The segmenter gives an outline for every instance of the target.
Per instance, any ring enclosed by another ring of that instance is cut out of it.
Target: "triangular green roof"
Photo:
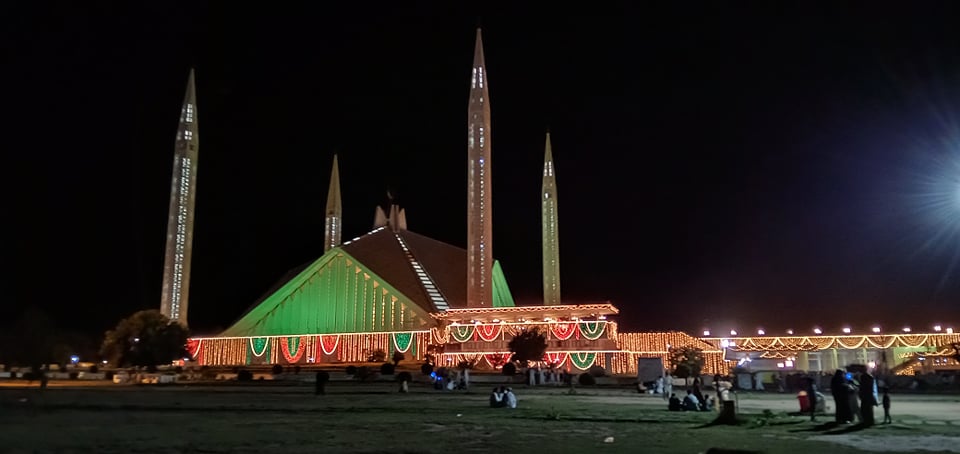
[[[436,325],[429,313],[464,307],[465,281],[465,250],[405,231],[395,232],[382,228],[330,250],[283,283],[245,314],[218,337],[246,337],[425,330]],[[493,267],[494,307],[515,306],[499,263],[495,262]]]

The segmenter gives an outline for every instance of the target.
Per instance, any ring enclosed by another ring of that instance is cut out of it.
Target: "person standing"
[[[858,422],[861,422],[861,417],[858,398],[859,382],[854,378],[852,374],[848,373],[845,374],[846,382],[847,407],[851,417],[851,423],[854,419]]]
[[[663,394],[664,400],[669,400],[669,398],[673,393],[672,389],[673,385],[673,378],[669,372],[666,372],[664,379]]]
[[[884,413],[884,424],[891,424],[892,420],[890,414],[890,407],[891,405],[889,393],[889,388],[883,387],[882,405]]]
[[[848,403],[848,399],[846,394],[847,390],[845,373],[843,370],[837,369],[831,380],[831,393],[834,399],[835,415],[835,419],[836,423],[841,424],[849,423],[852,419],[852,414],[850,414],[850,408]]]
[[[811,422],[815,422],[815,418],[817,403],[817,392],[815,380],[812,376],[807,378],[806,390],[810,415]]]
[[[868,372],[862,372],[860,379],[860,388],[859,392],[860,398],[860,403],[861,421],[863,425],[868,427],[874,425],[875,422],[873,408],[878,405],[877,398],[875,391],[875,378]]]

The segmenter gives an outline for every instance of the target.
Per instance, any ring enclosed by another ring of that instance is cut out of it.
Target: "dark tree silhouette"
[[[138,312],[119,322],[115,329],[107,332],[100,353],[106,359],[119,366],[133,365],[150,367],[169,363],[186,355],[185,346],[188,335],[187,330],[180,324],[172,321],[157,310],[146,310]]]
[[[509,341],[508,346],[511,353],[513,353],[512,360],[522,362],[540,361],[543,359],[547,346],[545,335],[536,328],[532,328],[526,330],[515,336]]]
[[[670,363],[674,370],[673,375],[678,378],[682,378],[699,377],[704,364],[704,360],[701,349],[690,347],[674,347],[669,350],[670,359]]]

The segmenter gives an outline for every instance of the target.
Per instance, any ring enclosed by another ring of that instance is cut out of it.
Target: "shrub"
[[[345,373],[348,375],[356,375],[358,370],[359,369],[355,366],[346,366]]]
[[[325,383],[329,381],[330,377],[330,374],[326,371],[318,371],[316,374],[316,380],[321,383]]]
[[[78,379],[79,375],[79,373],[75,371],[73,371],[68,374],[69,379],[74,380]]]
[[[301,370],[301,366],[297,365],[295,365],[293,369],[294,370],[294,374],[299,374]]]
[[[209,366],[202,366],[201,369],[201,377],[204,379],[214,379],[218,376],[217,375],[216,371],[209,368]]]
[[[367,360],[369,362],[385,362],[387,355],[385,351],[381,349],[379,349],[370,353]]]
[[[394,365],[398,365],[399,363],[405,359],[405,355],[401,352],[397,351],[392,355],[392,360],[394,364]]]
[[[592,375],[588,373],[583,373],[579,375],[578,381],[580,385],[585,386],[591,386],[596,385],[596,378]]]
[[[89,367],[89,372],[92,373],[98,373],[98,367],[97,365],[93,365]]]
[[[362,366],[357,368],[355,377],[361,381],[365,381],[372,376],[370,368],[366,366]]]
[[[396,373],[395,379],[396,381],[401,382],[405,381],[410,382],[413,380],[412,375],[410,372],[404,371],[397,374]]]
[[[393,375],[395,371],[395,367],[396,367],[393,363],[387,362],[386,362],[381,365],[380,370],[381,375]]]
[[[434,368],[432,364],[426,363],[425,363],[420,368],[422,375],[430,375],[433,371]]]
[[[592,366],[588,369],[588,373],[594,377],[601,377],[605,376],[606,371],[603,367],[594,365],[596,366]]]
[[[105,379],[108,380],[112,381],[112,380],[114,376],[114,372],[110,371],[107,371],[105,374]]]
[[[512,376],[516,374],[516,366],[511,362],[504,364],[502,368],[502,374],[506,376]]]
[[[279,364],[274,364],[271,369],[271,373],[274,375],[281,375],[283,372],[283,367]]]
[[[254,380],[253,379],[253,375],[251,371],[243,369],[245,370],[240,370],[237,374],[237,380],[242,382],[246,382]]]
[[[177,366],[174,368],[174,372],[177,374],[181,374],[183,371],[183,367],[179,366]]]
[[[156,365],[151,364],[146,367],[147,372],[150,373],[156,373],[158,370]]]

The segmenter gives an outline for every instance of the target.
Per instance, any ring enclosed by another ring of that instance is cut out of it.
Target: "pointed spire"
[[[324,248],[325,252],[341,244],[342,232],[342,210],[340,186],[337,155],[334,156],[326,207]]]
[[[476,31],[474,60],[473,63],[474,68],[478,68],[485,67],[482,38],[482,33],[481,28],[478,27]]]
[[[377,228],[384,227],[388,225],[388,221],[385,213],[381,206],[377,206],[375,210],[375,216],[373,228]]]
[[[191,67],[187,81],[176,138],[169,207],[161,302],[161,312],[172,320],[177,321],[186,327],[192,255],[192,243],[197,174],[197,164],[199,149],[199,132],[197,118],[196,89],[194,72]]]
[[[541,199],[542,207],[542,245],[544,305],[562,305],[560,291],[559,241],[558,224],[558,205],[556,179],[549,131],[546,133],[543,178]]]
[[[492,268],[494,264],[492,234],[491,119],[488,78],[484,58],[481,29],[477,28],[474,59],[472,70],[468,111],[468,191],[467,288],[466,307],[493,307],[493,289]]]

